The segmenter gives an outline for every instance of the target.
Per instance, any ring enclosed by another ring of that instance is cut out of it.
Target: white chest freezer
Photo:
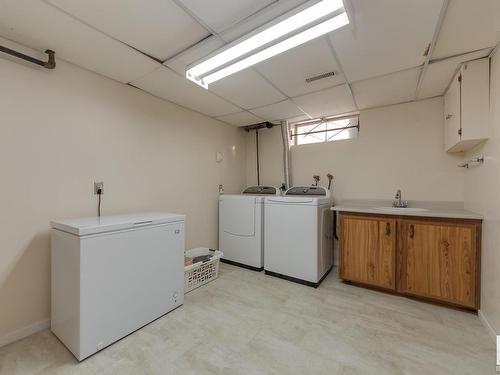
[[[181,305],[184,299],[184,261],[185,215],[162,213],[147,213],[55,221],[51,222],[52,232],[51,241],[51,330],[68,348],[78,360],[82,360]]]

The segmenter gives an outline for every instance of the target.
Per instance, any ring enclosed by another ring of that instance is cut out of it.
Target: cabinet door
[[[478,282],[477,278],[479,263],[477,240],[479,229],[475,224],[460,224],[405,220],[401,222],[402,253],[400,291],[407,294],[421,296],[476,309],[478,308]]]
[[[444,114],[445,122],[445,150],[448,151],[458,144],[461,140],[461,75],[460,71],[454,78],[444,98],[445,103],[444,104],[445,110]]]
[[[467,62],[462,68],[461,93],[461,113],[462,133],[461,140],[465,141],[480,140],[488,138],[489,124],[489,83],[490,77],[489,68],[489,58]]]
[[[353,281],[394,290],[395,290],[395,284],[396,236],[396,220],[375,217],[352,216],[341,214],[340,264],[340,275],[342,279]]]

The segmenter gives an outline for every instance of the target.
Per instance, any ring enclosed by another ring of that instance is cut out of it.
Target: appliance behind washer
[[[257,271],[262,271],[264,264],[264,254],[263,237],[264,229],[263,222],[264,200],[264,196],[276,196],[279,192],[278,188],[267,186],[251,186],[246,189],[239,195],[221,195],[219,199],[219,248],[224,254],[221,260],[226,263],[246,268]]]
[[[264,267],[266,274],[283,278],[309,286],[317,287],[326,276],[333,266],[333,248],[332,213],[330,209],[332,202],[330,191],[322,187],[310,186],[297,186],[287,190],[283,197],[265,197],[265,227],[264,240],[265,252]]]

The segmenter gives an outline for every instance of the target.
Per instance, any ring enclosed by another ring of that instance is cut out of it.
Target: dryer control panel
[[[278,191],[279,190],[275,187],[267,186],[253,186],[246,188],[242,193],[242,194],[263,195],[277,195]]]

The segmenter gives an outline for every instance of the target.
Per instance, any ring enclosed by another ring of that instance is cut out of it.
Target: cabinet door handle
[[[461,137],[462,133],[462,129],[459,129],[458,131],[458,135],[460,135]]]
[[[391,225],[390,223],[386,223],[386,228],[385,233],[387,237],[390,237],[391,233]]]
[[[409,227],[409,235],[410,239],[413,239],[414,237],[414,226],[412,223]]]
[[[448,120],[452,118],[454,116],[452,114],[448,114],[445,119]]]

